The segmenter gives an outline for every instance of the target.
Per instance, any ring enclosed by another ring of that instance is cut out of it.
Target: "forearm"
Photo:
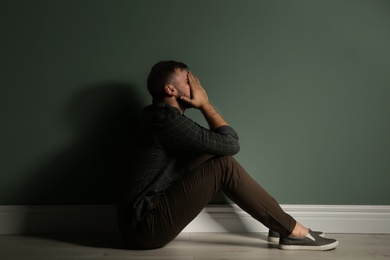
[[[202,113],[208,123],[210,130],[212,131],[220,127],[228,124],[223,118],[210,103],[208,103],[198,109],[202,112]]]

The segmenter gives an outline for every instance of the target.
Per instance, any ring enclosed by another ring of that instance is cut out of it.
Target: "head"
[[[169,86],[176,86],[181,83],[182,80],[186,81],[188,78],[184,78],[188,69],[187,65],[181,62],[173,61],[160,61],[153,66],[149,74],[147,81],[147,88],[153,99],[153,103],[158,103],[164,100],[169,94]]]

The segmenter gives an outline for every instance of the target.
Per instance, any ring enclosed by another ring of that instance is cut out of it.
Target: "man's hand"
[[[191,98],[183,96],[180,99],[190,104],[191,106],[200,110],[204,116],[209,125],[211,131],[224,125],[228,125],[228,124],[209,102],[207,95],[205,91],[201,85],[198,79],[190,72],[188,74],[188,79],[190,87]]]
[[[188,103],[193,107],[199,109],[201,109],[209,105],[208,97],[207,96],[206,92],[202,86],[201,86],[200,82],[197,77],[196,77],[190,72],[188,72],[188,80],[190,88],[191,97],[181,96],[180,99]]]

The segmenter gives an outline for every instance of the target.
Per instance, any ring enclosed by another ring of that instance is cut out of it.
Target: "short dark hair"
[[[183,70],[189,67],[184,63],[171,60],[172,61],[161,61],[155,64],[152,68],[147,79],[147,87],[149,92],[153,99],[153,104],[160,101],[165,97],[164,87],[166,84],[171,83],[173,79],[173,75],[178,68]]]

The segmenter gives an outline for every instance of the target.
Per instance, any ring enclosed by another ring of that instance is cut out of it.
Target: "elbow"
[[[230,155],[233,155],[237,154],[240,150],[240,146],[238,142],[237,142],[234,146],[232,150],[232,154]]]
[[[235,154],[237,154],[240,150],[240,146],[241,145],[237,144]]]

